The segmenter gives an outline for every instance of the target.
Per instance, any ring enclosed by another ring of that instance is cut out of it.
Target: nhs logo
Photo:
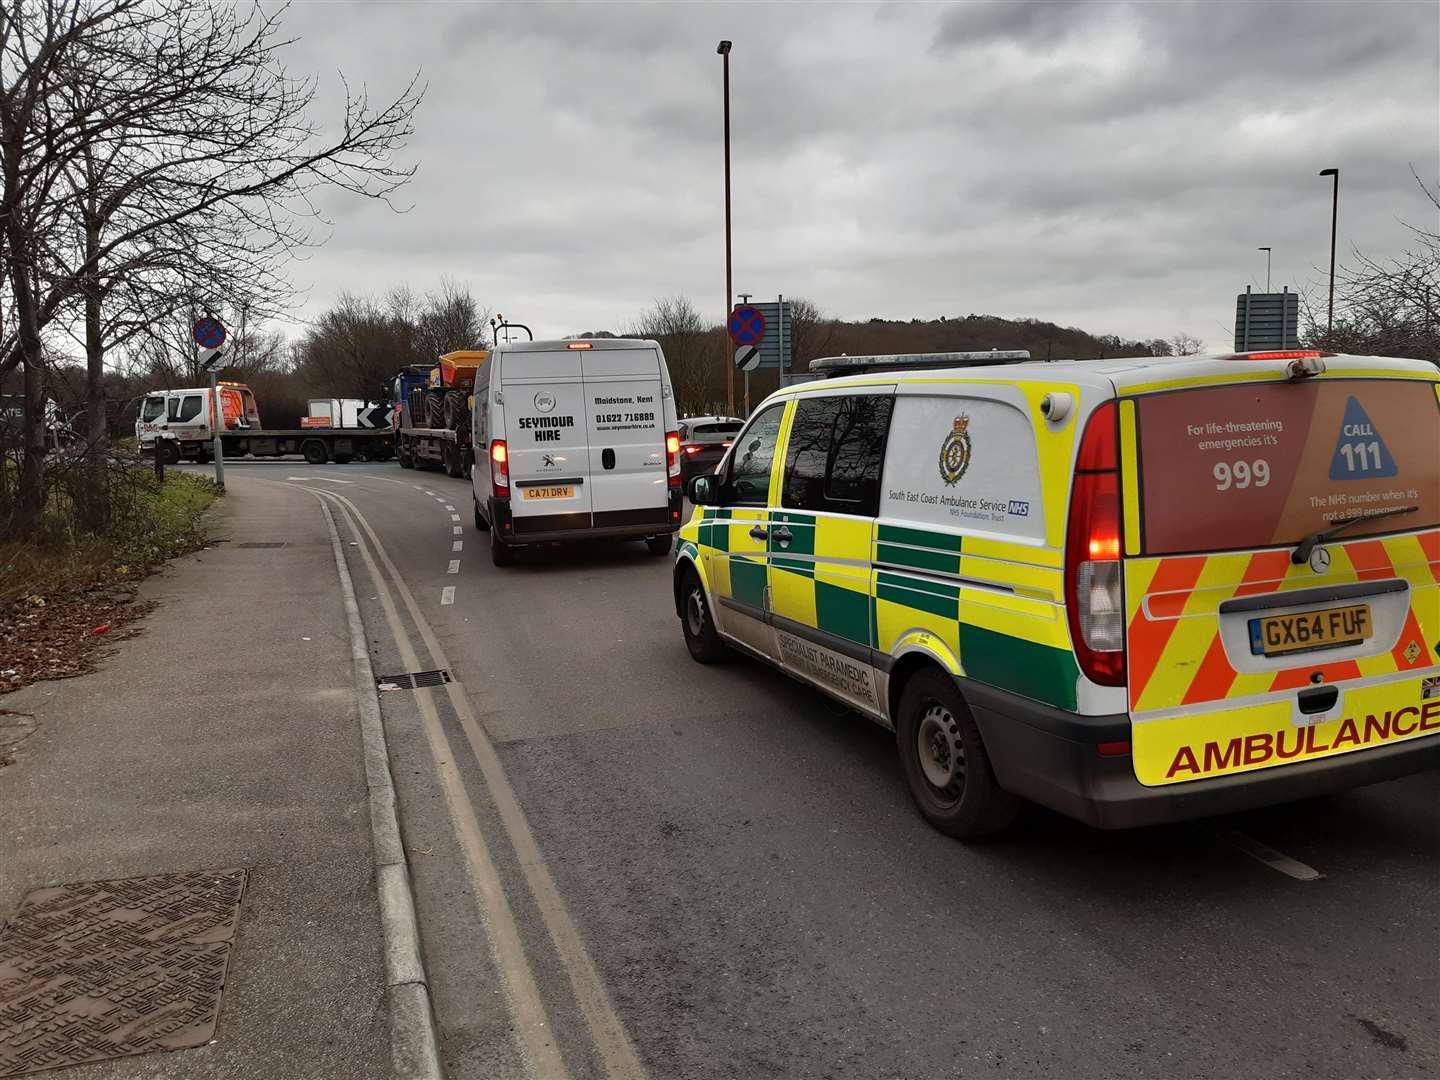
[[[1015,516],[1021,516],[1028,517],[1029,509],[1029,501],[1010,500],[1008,504],[1007,514]]]

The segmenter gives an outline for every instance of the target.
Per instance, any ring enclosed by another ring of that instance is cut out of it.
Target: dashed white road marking
[[[441,605],[453,605],[456,588],[452,586],[442,588]]]
[[[428,489],[423,489],[425,494],[432,496],[435,496],[435,492]]]
[[[1227,830],[1223,835],[1228,842],[1238,850],[1279,872],[1300,881],[1312,881],[1324,879],[1325,875],[1317,870],[1276,850],[1249,836],[1236,830]]]
[[[459,515],[451,513],[450,517],[452,522],[458,522],[461,520]]]
[[[456,559],[449,561],[447,571],[448,574],[458,574],[461,560]]]
[[[462,527],[458,525],[454,525],[452,529],[453,535],[462,535]]]
[[[452,552],[459,552],[463,550],[463,540],[455,540],[452,544]]]
[[[455,509],[454,505],[450,504],[446,504],[444,508],[448,511],[454,511]]]

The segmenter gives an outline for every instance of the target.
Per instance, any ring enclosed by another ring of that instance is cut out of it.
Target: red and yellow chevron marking
[[[1239,673],[1230,665],[1219,634],[1218,608],[1228,598],[1312,587],[1319,581],[1308,566],[1293,566],[1287,550],[1127,560],[1125,564],[1131,711],[1137,713],[1300,688],[1318,671],[1330,682],[1404,673],[1440,664],[1440,533],[1439,529],[1401,536],[1357,540],[1330,545],[1333,561],[1324,583],[1337,584],[1402,577],[1411,581],[1411,607],[1398,642],[1390,652],[1355,660],[1319,665],[1313,656],[1300,658],[1296,666],[1265,673]]]

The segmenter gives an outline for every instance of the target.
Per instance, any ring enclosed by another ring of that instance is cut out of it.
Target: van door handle
[[[765,541],[768,537],[768,531],[765,527],[757,525],[749,531],[749,535],[754,539],[758,541]]]
[[[793,539],[793,535],[788,527],[782,526],[774,531],[774,538],[781,547],[788,547]]]
[[[602,451],[601,459],[602,467],[607,470],[614,469],[616,462],[615,450],[611,448],[607,448]]]

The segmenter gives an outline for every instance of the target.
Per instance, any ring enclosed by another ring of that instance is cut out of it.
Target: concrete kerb
[[[396,802],[378,696],[357,600],[335,520],[328,504],[317,496],[329,530],[351,639],[355,691],[361,723],[378,894],[383,933],[391,1036],[392,1070],[397,1080],[444,1080],[414,906],[412,888],[396,811]]]

